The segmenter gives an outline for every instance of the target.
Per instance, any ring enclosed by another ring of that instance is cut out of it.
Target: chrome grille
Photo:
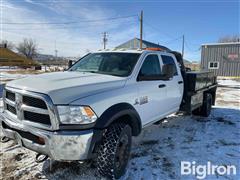
[[[12,101],[15,101],[15,94],[11,92],[7,91],[6,94],[6,98]]]
[[[7,103],[6,108],[7,110],[12,113],[16,115],[16,108],[8,104]]]
[[[36,107],[38,108],[47,109],[47,108],[46,104],[43,100],[27,96],[23,96],[23,104],[27,105],[28,106]]]
[[[33,122],[40,123],[48,125],[50,124],[50,119],[49,115],[34,113],[35,112],[24,111],[24,117],[25,119]]]
[[[3,97],[4,105],[4,111],[5,111],[12,117],[16,120],[22,123],[26,123],[30,125],[47,129],[57,129],[58,125],[56,118],[56,110],[54,107],[52,102],[48,96],[46,95],[35,93],[25,91],[21,90],[17,90],[10,88],[6,88],[4,91]]]

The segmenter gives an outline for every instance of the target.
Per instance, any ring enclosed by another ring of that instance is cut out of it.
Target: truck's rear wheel
[[[203,102],[202,111],[202,116],[207,117],[209,116],[211,112],[212,102],[212,95],[208,93],[208,94],[205,95],[205,101]]]
[[[202,117],[207,117],[209,116],[211,112],[212,102],[212,95],[210,93],[206,93],[204,96],[203,102],[202,106],[192,112],[195,115],[204,116]]]
[[[112,179],[116,178],[117,179],[121,177],[125,172],[128,162],[130,154],[131,147],[132,133],[131,127],[129,125],[122,123],[113,123],[107,130],[104,136],[103,141],[100,147],[98,154],[97,163],[97,167],[100,174],[107,177]]]

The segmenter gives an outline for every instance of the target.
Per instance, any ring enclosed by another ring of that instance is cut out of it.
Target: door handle
[[[166,85],[165,84],[161,84],[157,87],[162,88],[166,87]]]
[[[178,81],[178,84],[182,84],[184,82],[182,81]]]

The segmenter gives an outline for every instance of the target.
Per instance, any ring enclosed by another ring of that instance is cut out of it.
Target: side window
[[[158,55],[148,55],[145,59],[143,64],[142,65],[141,69],[139,74],[142,76],[150,76],[161,75],[161,71],[160,66]]]
[[[177,68],[173,58],[170,56],[165,55],[161,55],[162,60],[163,64],[173,64],[175,68],[174,67],[175,71],[174,69],[175,73],[174,71],[174,76],[178,75]]]
[[[209,62],[208,68],[211,69],[218,69],[219,67],[219,62]]]

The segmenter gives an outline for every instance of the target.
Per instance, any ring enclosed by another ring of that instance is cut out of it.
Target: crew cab
[[[143,50],[123,50],[99,51],[85,55],[65,72],[59,72],[36,75],[12,81],[6,84],[3,94],[4,111],[0,113],[2,129],[5,136],[16,141],[24,147],[57,161],[77,161],[93,160],[101,175],[111,178],[120,178],[125,172],[130,154],[132,136],[138,136],[143,128],[160,120],[173,113],[180,112],[197,115],[208,116],[215,101],[216,90],[217,86],[216,79],[211,72],[202,72],[186,71],[181,54],[173,51],[163,51],[159,49],[151,48]]]

